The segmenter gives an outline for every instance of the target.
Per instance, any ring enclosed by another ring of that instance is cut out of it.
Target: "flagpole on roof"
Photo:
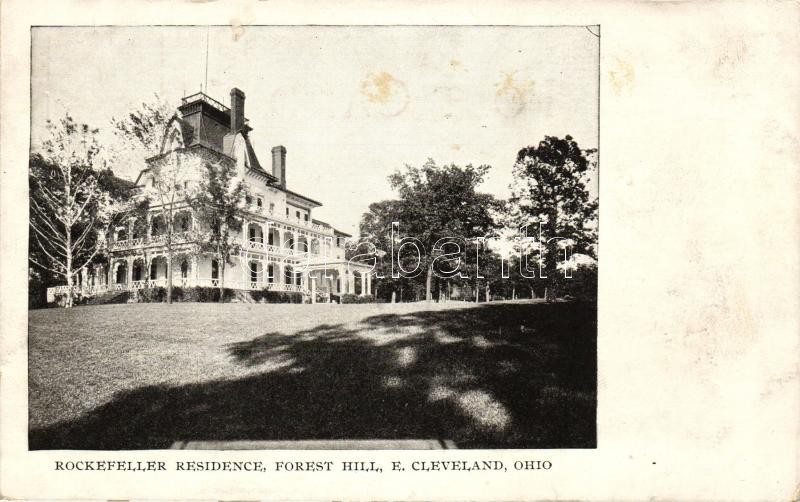
[[[208,69],[208,63],[209,43],[210,29],[210,25],[207,25],[206,55],[205,66],[205,91],[203,91],[207,94],[207,89]]]

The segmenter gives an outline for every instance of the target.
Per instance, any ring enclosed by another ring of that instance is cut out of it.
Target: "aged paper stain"
[[[495,84],[496,89],[495,103],[497,110],[506,117],[513,117],[518,115],[526,109],[528,102],[528,96],[535,84],[533,80],[521,81],[515,79],[515,72],[504,73],[504,78],[499,82]]]
[[[361,82],[361,94],[365,96],[369,102],[380,106],[381,113],[391,116],[397,115],[403,112],[408,105],[409,99],[405,84],[386,71],[382,71],[375,73],[371,73]]]
[[[231,26],[233,41],[237,41],[243,36],[245,32],[245,28],[242,24],[238,17],[231,20]]]
[[[631,89],[635,80],[635,74],[634,67],[628,62],[616,56],[613,68],[609,72],[609,80],[613,89],[615,94],[620,95],[624,92]]]
[[[717,58],[714,64],[713,71],[714,77],[727,79],[731,78],[741,64],[745,62],[748,54],[748,47],[744,40],[736,38],[729,38],[719,51]]]

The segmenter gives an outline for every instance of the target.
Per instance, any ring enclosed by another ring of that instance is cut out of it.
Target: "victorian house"
[[[225,267],[224,284],[226,288],[246,290],[270,290],[302,293],[312,301],[328,301],[332,294],[370,294],[372,285],[368,266],[345,260],[345,239],[351,236],[312,216],[321,203],[309,197],[290,190],[287,185],[286,148],[277,145],[271,149],[271,169],[262,165],[251,143],[252,130],[245,115],[245,94],[235,87],[230,94],[230,108],[202,93],[185,97],[174,116],[168,122],[160,153],[147,160],[147,166],[135,181],[140,191],[155,183],[152,170],[173,152],[195,155],[204,162],[217,162],[233,167],[247,189],[239,254]],[[86,295],[115,290],[137,290],[165,285],[167,281],[167,260],[165,207],[152,200],[145,225],[136,225],[134,221],[114,229],[107,241],[109,259],[107,264],[82,271],[78,286]],[[173,286],[186,287],[196,286],[219,287],[221,265],[209,256],[198,252],[202,233],[188,204],[183,201],[173,206],[172,253]],[[50,288],[49,297],[60,288]]]

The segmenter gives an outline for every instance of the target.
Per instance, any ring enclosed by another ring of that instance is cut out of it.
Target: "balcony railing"
[[[166,245],[168,238],[168,234],[160,234],[147,237],[140,237],[115,241],[110,244],[110,250],[130,249],[147,246]],[[172,233],[172,244],[185,244],[195,242],[202,236],[196,232],[187,231]]]
[[[333,228],[328,226],[319,224],[312,221],[284,215],[279,212],[265,208],[264,206],[258,206],[254,204],[246,205],[246,210],[252,214],[267,216],[271,219],[292,225],[313,230],[320,233],[333,235]]]
[[[201,92],[188,96],[182,98],[182,105],[198,101],[202,101],[210,105],[218,110],[226,113],[230,111],[228,107],[218,101],[214,99],[202,92]]]

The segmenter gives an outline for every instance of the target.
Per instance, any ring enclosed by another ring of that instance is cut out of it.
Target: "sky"
[[[571,135],[583,149],[598,147],[598,38],[585,27],[224,27],[107,27],[34,28],[32,35],[32,144],[34,148],[46,135],[46,119],[57,119],[68,111],[75,119],[108,132],[111,117],[119,117],[156,94],[178,107],[181,97],[206,89],[208,95],[229,106],[230,88],[237,87],[246,93],[245,112],[253,131],[251,137],[262,165],[271,166],[271,146],[282,145],[287,149],[287,188],[324,203],[313,216],[357,236],[358,222],[370,203],[394,197],[386,177],[407,164],[420,166],[430,157],[440,164],[493,166],[481,190],[507,198],[515,156],[521,147],[538,144],[546,135]],[[143,166],[114,166],[115,173],[133,178]]]

